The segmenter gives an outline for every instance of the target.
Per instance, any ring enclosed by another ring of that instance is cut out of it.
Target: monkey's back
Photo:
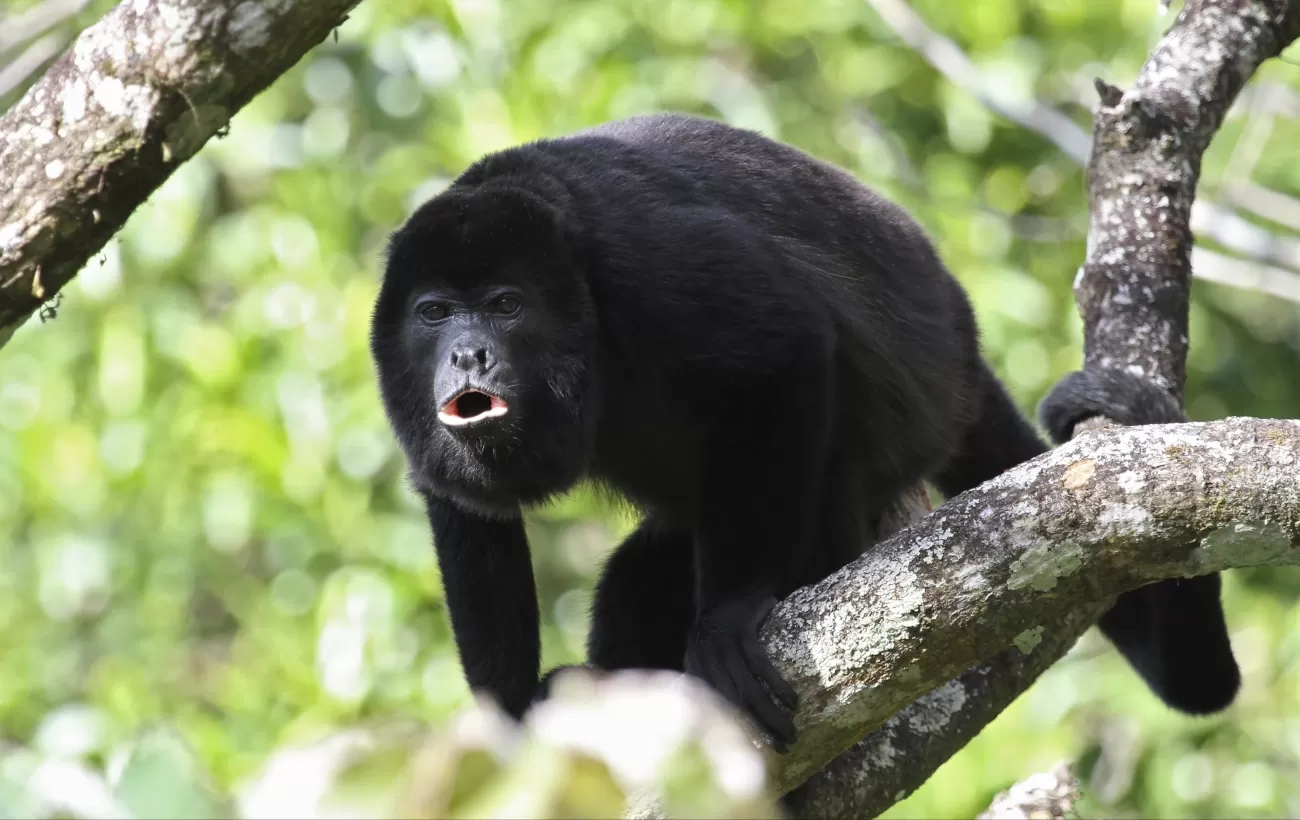
[[[649,114],[609,122],[560,140],[582,146],[590,139],[611,140],[630,148],[624,162],[690,180],[699,195],[744,215],[784,252],[793,267],[819,292],[841,331],[840,353],[852,373],[873,383],[859,386],[857,400],[902,414],[930,416],[933,424],[960,428],[968,418],[964,406],[979,367],[977,334],[973,312],[964,290],[943,264],[922,228],[903,208],[885,198],[842,169],[761,134],[703,118],[677,114]]]
[[[763,253],[780,257],[782,277],[814,298],[834,324],[838,377],[837,426],[842,442],[852,449],[884,448],[887,461],[929,468],[949,454],[973,418],[980,362],[974,317],[967,297],[913,217],[844,171],[797,149],[755,133],[712,120],[677,114],[650,114],[610,122],[566,136],[538,141],[483,158],[458,181],[469,184],[516,183],[574,212],[611,259],[630,259],[632,276],[641,270],[636,261],[655,259],[656,245],[671,246],[676,258],[690,260],[692,250],[681,245],[699,236],[662,236],[647,228],[673,209],[691,208],[745,224]],[[659,282],[660,290],[680,287],[680,278]],[[793,317],[801,310],[796,299],[785,309]],[[699,299],[699,289],[682,292],[683,299]],[[761,328],[755,329],[754,345],[762,346]],[[663,265],[645,264],[644,270],[663,271]]]

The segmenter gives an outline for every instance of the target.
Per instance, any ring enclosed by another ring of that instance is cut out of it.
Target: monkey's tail
[[[1231,704],[1240,686],[1240,675],[1232,650],[1220,598],[1221,582],[1217,574],[1194,577],[1169,579],[1124,593],[1100,620],[1099,627],[1152,689],[1167,705],[1192,715],[1218,712]],[[1183,422],[1187,419],[1173,397],[1148,380],[1123,371],[1102,368],[1071,373],[1062,378],[1040,405],[1039,419],[1057,444],[1069,440],[1076,424],[1098,414],[1124,425],[1136,425]]]
[[[1094,416],[1104,416],[1124,426],[1181,422],[1187,420],[1179,405],[1170,395],[1148,380],[1121,370],[1100,369],[1072,372],[1061,379],[1039,406],[1040,421],[1057,444],[1068,441],[1076,424]]]

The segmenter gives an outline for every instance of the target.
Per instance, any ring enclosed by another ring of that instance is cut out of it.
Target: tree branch
[[[1187,345],[1186,320],[1190,288],[1191,216],[1202,156],[1240,89],[1263,61],[1276,55],[1300,33],[1300,4],[1279,0],[1189,0],[1175,22],[1145,64],[1134,87],[1126,93],[1097,80],[1101,103],[1095,113],[1093,156],[1089,168],[1091,219],[1088,256],[1075,290],[1085,325],[1085,367],[1120,367],[1142,374],[1181,396]]]
[[[1045,671],[1058,661],[1110,606],[1109,600],[1058,615],[1054,630],[1042,632],[1040,643],[1027,653],[1012,645],[951,681],[931,690],[889,719],[791,793],[787,800],[799,817],[858,818],[875,816],[918,789],[933,773],[1002,712]]]
[[[999,652],[1053,655],[1057,632],[1076,638],[1080,619],[1119,593],[1159,580],[1207,574],[1234,567],[1300,563],[1300,421],[1231,419],[1206,423],[1094,430],[954,499],[820,583],[797,591],[776,607],[763,630],[764,643],[783,674],[800,693],[799,742],[784,756],[773,756],[773,777],[781,793],[797,786],[917,697]],[[944,707],[971,697],[961,683],[932,693],[925,709],[904,717],[923,745],[944,735]],[[884,752],[867,775],[872,780],[915,778],[914,760]],[[854,805],[856,817],[882,809]]]
[[[1261,62],[1277,54],[1300,33],[1300,4],[1277,0],[1190,0],[1143,68],[1134,90],[1116,97],[1108,87],[1096,116],[1089,177],[1092,207],[1088,257],[1076,294],[1087,326],[1086,362],[1123,366],[1149,376],[1180,394],[1184,370],[1191,234],[1188,225],[1202,153],[1244,83]],[[1039,677],[1109,607],[1110,598],[1099,595],[1057,609],[1055,633],[1046,633],[1027,659],[1007,650],[921,698],[820,771],[790,797],[794,808],[803,816],[871,817],[911,793]],[[783,786],[796,785],[817,769],[804,763],[781,774]],[[1139,126],[1107,110],[1119,106],[1144,113]],[[1182,291],[1181,299],[1168,288],[1147,289],[1165,275]],[[896,6],[899,0],[866,0],[879,10]],[[1161,186],[1171,186],[1179,200],[1166,199]],[[1172,104],[1175,116],[1159,113]],[[1196,132],[1183,139],[1182,127]],[[1153,306],[1157,292],[1165,298]]]
[[[167,0],[135,0],[121,4],[83,33],[0,122],[0,265],[0,346],[42,303],[59,291],[182,161],[190,157],[229,121],[230,117],[337,27],[358,0]]]
[[[1078,798],[1078,782],[1067,764],[1054,767],[1051,771],[1033,775],[1004,792],[999,794],[987,810],[978,816],[977,820],[1061,820],[1075,815],[1075,803]]]

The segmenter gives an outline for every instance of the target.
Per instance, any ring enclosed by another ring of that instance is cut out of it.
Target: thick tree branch
[[[789,795],[790,803],[800,817],[855,818],[876,816],[922,785],[937,769],[1021,695],[1025,688],[1062,657],[1110,605],[1108,601],[1060,614],[1051,630],[1044,630],[1041,642],[1028,653],[1012,645],[987,661],[921,696],[832,762]]]
[[[81,34],[72,46],[0,121],[0,289],[0,345],[43,303],[60,289],[170,174],[230,120],[231,116],[337,27],[357,0],[127,0]]]
[[[819,584],[798,591],[777,606],[764,628],[765,643],[785,677],[800,691],[799,740],[786,756],[772,756],[775,785],[784,793],[808,779],[836,756],[927,691],[1002,652],[1034,675],[1061,653],[1060,634],[1070,644],[1104,604],[1120,593],[1161,579],[1202,575],[1234,567],[1300,563],[1300,421],[1229,419],[1220,422],[1095,430],[950,501]],[[873,791],[917,777],[907,750],[943,741],[953,722],[970,719],[960,708],[977,694],[977,677],[939,687],[877,736],[862,786]],[[867,806],[853,799],[852,814],[864,817],[892,803],[901,788],[877,797],[888,801]],[[824,797],[810,798],[817,814],[841,814]]]

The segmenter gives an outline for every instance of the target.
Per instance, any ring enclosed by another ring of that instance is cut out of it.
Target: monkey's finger
[[[743,695],[743,704],[765,729],[771,735],[784,746],[794,741],[796,733],[792,720],[773,700],[760,684],[754,670],[748,660],[742,644],[733,648],[727,659],[727,670],[733,680],[733,684]]]
[[[720,662],[712,652],[696,653],[694,660],[688,667],[687,671],[697,678],[704,681],[716,692],[730,703],[739,708],[744,708],[745,702],[731,675],[727,671],[724,664]],[[705,654],[702,659],[699,654]]]
[[[797,710],[798,704],[798,693],[786,680],[771,660],[764,648],[755,636],[742,642],[742,647],[749,665],[755,675],[767,685],[781,704],[791,711]]]
[[[783,705],[790,710],[797,709],[798,695],[776,668],[759,640],[759,631],[763,622],[777,603],[776,597],[768,597],[758,602],[752,617],[752,632],[742,639],[742,649],[750,666]]]
[[[773,735],[770,728],[763,727],[767,735],[768,741],[773,750],[780,754],[784,755],[789,749],[789,744]]]
[[[783,754],[796,739],[797,732],[793,722],[789,717],[762,689],[752,684],[748,689],[746,703],[752,715],[758,720],[759,724],[772,738],[774,749]]]
[[[762,624],[775,606],[777,602],[776,598],[770,596],[761,600],[754,611],[752,621],[752,625],[756,633],[757,633]]]

